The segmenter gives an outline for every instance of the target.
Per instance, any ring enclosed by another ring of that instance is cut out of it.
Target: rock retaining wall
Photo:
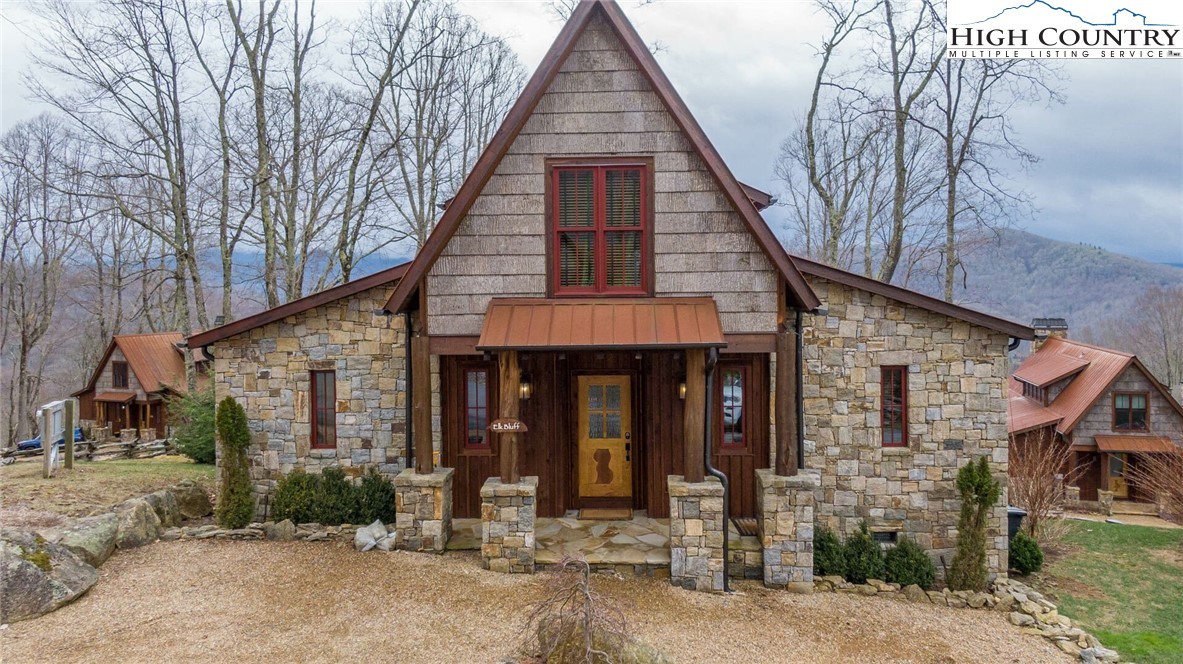
[[[1007,612],[1009,621],[1026,633],[1046,638],[1067,654],[1079,657],[1081,661],[1091,664],[1098,662],[1116,662],[1120,660],[1118,653],[1103,647],[1095,637],[1081,629],[1078,623],[1058,613],[1057,606],[1048,600],[1039,592],[1020,582],[1003,578],[996,579],[985,592],[938,590],[925,591],[915,584],[902,588],[896,584],[871,579],[865,584],[851,584],[839,576],[826,576],[814,580],[814,592],[833,592],[878,597],[887,599],[952,607]]]
[[[682,476],[670,475],[667,480],[670,499],[670,522],[671,582],[686,589],[710,592],[722,592],[724,588],[723,567],[723,485],[712,476],[702,483],[687,483]]]
[[[485,568],[494,571],[512,573],[533,573],[535,569],[535,521],[538,477],[523,477],[519,483],[513,484],[502,483],[499,477],[490,477],[483,486],[480,493],[482,500],[482,561]]]

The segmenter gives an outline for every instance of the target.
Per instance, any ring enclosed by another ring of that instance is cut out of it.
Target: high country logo
[[[1070,58],[1074,59],[1165,58],[1183,58],[1183,38],[1179,26],[1182,3],[1175,0],[1141,0],[1136,8],[1111,0],[1034,0],[1016,5],[1005,0],[949,0],[947,39],[949,58]]]

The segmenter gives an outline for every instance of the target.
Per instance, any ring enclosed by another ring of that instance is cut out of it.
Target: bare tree
[[[455,192],[518,94],[523,80],[522,68],[504,41],[483,33],[471,18],[461,15],[451,5],[439,4],[424,8],[413,21],[398,65],[405,74],[395,82],[390,100],[379,116],[385,141],[389,141],[397,168],[399,233],[422,246],[433,227],[441,203]]]
[[[1150,495],[1158,503],[1161,516],[1183,526],[1183,447],[1175,445],[1166,452],[1140,455],[1136,464],[1129,464],[1129,473],[1131,478],[1138,486],[1140,490]]]
[[[1074,454],[1069,443],[1059,439],[1052,428],[1043,428],[1036,431],[1010,436],[1008,472],[1009,480],[1009,499],[1011,503],[1028,511],[1023,526],[1032,537],[1042,538],[1044,522],[1062,508],[1065,497],[1064,487],[1075,483],[1081,474],[1082,468],[1073,464]]]
[[[0,314],[3,318],[3,343],[6,365],[12,368],[4,380],[6,411],[4,415],[6,445],[13,445],[18,437],[36,430],[35,410],[41,399],[42,381],[48,355],[41,345],[50,329],[59,296],[65,261],[72,251],[76,237],[69,228],[79,209],[74,195],[60,193],[56,184],[73,177],[66,171],[77,143],[56,119],[43,115],[8,131],[0,142],[0,208],[4,216],[3,236],[0,240]]]

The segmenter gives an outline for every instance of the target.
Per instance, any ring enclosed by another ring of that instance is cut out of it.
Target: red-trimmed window
[[[881,370],[881,417],[882,445],[886,447],[907,445],[907,366],[883,366]]]
[[[464,370],[465,398],[465,449],[488,449],[490,445],[488,428],[489,422],[489,370],[481,368],[470,368]]]
[[[561,295],[582,294],[644,294],[648,285],[645,228],[647,222],[648,174],[644,165],[605,165],[601,166],[556,166],[552,172],[553,211],[554,292]]]
[[[128,365],[126,362],[116,361],[112,363],[112,386],[115,388],[129,388],[129,376]]]
[[[310,371],[311,395],[310,403],[311,409],[311,448],[336,448],[335,393],[335,371]]]
[[[748,383],[748,372],[746,366],[720,364],[718,372],[718,381],[717,385],[719,404],[718,416],[721,433],[720,446],[722,450],[731,450],[746,449],[748,440],[746,409],[745,399]]]
[[[1114,430],[1148,430],[1148,393],[1115,393],[1114,398]]]

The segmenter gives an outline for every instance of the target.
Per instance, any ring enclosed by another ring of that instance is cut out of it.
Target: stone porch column
[[[482,548],[483,566],[489,570],[508,573],[533,573],[535,562],[535,525],[538,476],[528,476],[515,483],[503,483],[500,477],[490,477],[481,488]]]
[[[442,553],[452,532],[453,469],[436,467],[431,473],[420,473],[413,469],[402,470],[394,479],[396,498],[396,547],[407,550]]]
[[[670,524],[671,582],[686,589],[707,592],[722,592],[724,588],[723,569],[723,501],[724,489],[718,479],[709,476],[702,482],[687,482],[683,476],[672,475],[667,478],[670,500]]]
[[[783,588],[793,592],[812,593],[813,585],[814,491],[820,484],[819,478],[811,474],[784,476],[774,474],[773,469],[760,469],[756,471],[757,491],[757,511],[759,518],[759,531],[763,553],[764,583],[769,588]]]

